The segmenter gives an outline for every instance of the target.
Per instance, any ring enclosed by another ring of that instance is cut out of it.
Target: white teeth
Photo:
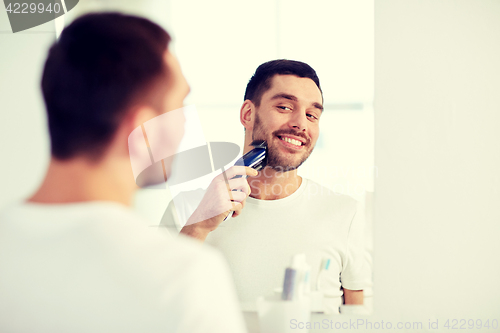
[[[281,141],[282,140],[292,144],[299,146],[303,145],[302,144],[300,141],[286,137],[281,137]]]

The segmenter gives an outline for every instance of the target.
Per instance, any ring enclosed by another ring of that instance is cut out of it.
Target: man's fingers
[[[234,166],[224,171],[221,176],[227,179],[231,179],[235,177],[236,176],[254,176],[259,175],[257,171],[249,167],[241,166]]]
[[[245,166],[245,169],[246,175],[251,176],[256,176],[258,175],[258,171],[252,168],[248,167]]]
[[[243,210],[243,205],[240,203],[235,203],[235,208],[233,212],[233,217],[236,217],[241,214],[242,208]]]
[[[227,186],[233,191],[238,190],[243,192],[247,195],[251,194],[250,193],[250,188],[248,183],[246,179],[242,178],[237,178],[229,180],[228,181]]]
[[[231,198],[232,196],[231,200],[235,202],[240,203],[246,200],[247,195],[243,192],[239,191],[232,191],[232,193],[230,193]]]
[[[223,186],[227,190],[228,198],[231,203],[231,209],[234,217],[238,216],[245,205],[245,201],[247,197],[251,192],[251,189],[247,180],[245,176],[257,176],[258,172],[252,168],[241,166],[233,166],[215,178],[219,181],[223,181],[224,185],[220,183],[217,184],[218,187]]]

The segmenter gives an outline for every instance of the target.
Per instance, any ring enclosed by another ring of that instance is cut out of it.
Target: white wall
[[[48,48],[55,40],[55,30],[53,21],[25,31],[13,34],[8,19],[6,11],[1,7],[0,12],[0,178],[0,209],[6,205],[25,197],[36,189],[43,177],[49,160],[49,146],[45,113],[40,86],[41,71],[45,60]]]
[[[500,319],[500,38],[500,1],[482,0],[375,0],[375,160],[380,175],[375,179],[374,320],[422,320],[427,328],[428,319],[438,319],[442,329],[446,319]]]

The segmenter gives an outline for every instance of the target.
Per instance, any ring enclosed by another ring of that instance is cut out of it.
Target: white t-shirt
[[[257,297],[271,294],[273,290],[283,286],[284,273],[293,255],[300,253],[306,254],[307,262],[311,267],[312,290],[316,290],[316,286],[321,263],[323,259],[330,259],[330,265],[327,271],[321,274],[320,290],[324,293],[326,310],[336,314],[342,302],[342,286],[347,289],[362,290],[371,286],[369,259],[365,246],[363,230],[364,224],[363,214],[357,211],[357,202],[349,196],[338,194],[310,180],[303,178],[301,185],[293,194],[285,198],[276,200],[259,200],[249,197],[240,216],[226,220],[214,231],[208,235],[206,242],[222,251],[229,263],[236,285],[238,295],[241,302],[253,302]],[[163,226],[183,225],[201,198],[204,192],[192,191],[180,194],[181,198],[174,199],[176,206],[170,205],[162,221]]]
[[[245,332],[244,324],[227,266],[220,254],[191,240],[180,237],[175,239],[155,228],[149,228],[128,208],[117,203],[102,202],[51,205],[26,203],[13,206],[0,213],[0,332],[7,332],[169,332],[204,333]]]

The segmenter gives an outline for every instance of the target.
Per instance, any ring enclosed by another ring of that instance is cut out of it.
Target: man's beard
[[[266,140],[267,144],[267,166],[275,170],[285,172],[295,170],[305,162],[312,152],[314,147],[311,144],[311,140],[304,135],[303,133],[295,131],[292,129],[276,131],[270,134],[266,134],[259,116],[257,112],[254,124],[254,129],[252,135],[252,140]],[[278,135],[284,135],[288,134],[304,138],[306,141],[304,145],[305,151],[299,160],[295,162],[290,160],[281,155],[278,147],[274,146],[274,139]]]

